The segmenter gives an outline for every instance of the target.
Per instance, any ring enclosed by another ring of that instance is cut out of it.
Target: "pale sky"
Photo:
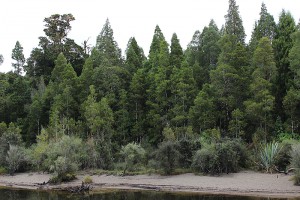
[[[170,45],[171,36],[175,31],[184,50],[191,40],[193,35],[196,30],[202,31],[203,27],[208,25],[210,20],[214,19],[219,28],[225,23],[224,15],[226,15],[228,8],[228,0],[150,0],[146,1],[142,0],[10,0],[1,2],[0,13],[1,24],[0,29],[0,52],[4,57],[4,62],[0,67],[0,72],[6,72],[12,70],[11,63],[11,53],[17,40],[20,42],[24,49],[25,58],[28,58],[32,49],[38,46],[38,36],[44,36],[44,18],[56,14],[65,14],[72,13],[76,20],[71,23],[72,29],[68,37],[74,39],[77,44],[81,44],[89,38],[89,42],[93,47],[96,42],[96,38],[105,22],[106,18],[108,18],[114,31],[114,37],[122,50],[123,56],[128,41],[130,37],[134,36],[139,44],[143,49],[147,57],[155,27],[158,24]],[[266,4],[269,13],[273,15],[276,22],[278,22],[279,15],[282,10],[290,11],[294,18],[297,24],[300,17],[300,0],[236,0],[247,36],[247,41],[249,40],[255,21],[259,19],[259,15],[262,1]]]

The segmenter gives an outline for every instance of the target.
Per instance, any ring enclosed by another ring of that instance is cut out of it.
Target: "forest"
[[[300,185],[300,29],[290,12],[282,10],[277,24],[264,3],[261,7],[260,18],[255,23],[249,43],[245,42],[245,30],[235,0],[229,0],[228,12],[225,16],[225,24],[219,28],[212,19],[202,31],[196,30],[185,50],[181,47],[179,37],[174,33],[169,44],[158,24],[155,28],[148,57],[134,37],[130,38],[124,56],[114,38],[113,30],[107,18],[93,48],[86,40],[81,46],[67,35],[72,28],[70,23],[76,19],[72,14],[55,14],[44,19],[44,36],[40,36],[38,46],[33,49],[29,57],[25,59],[22,45],[17,41],[15,47],[12,51],[13,71],[0,74],[0,173],[13,173],[21,171],[41,171],[54,173],[53,182],[57,182],[72,179],[76,171],[94,169],[107,172],[115,171],[124,173],[147,173],[154,172],[170,174],[192,171],[205,174],[216,174],[236,172],[241,169],[248,168],[269,172],[294,170],[295,174],[295,183]]]

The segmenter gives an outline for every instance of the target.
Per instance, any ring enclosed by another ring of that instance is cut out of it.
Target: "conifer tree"
[[[253,59],[254,71],[252,75],[253,81],[250,86],[250,90],[252,97],[245,102],[246,109],[246,113],[250,121],[249,124],[254,123],[256,128],[256,131],[252,139],[256,142],[260,140],[266,140],[270,135],[270,129],[272,126],[272,114],[274,103],[274,97],[271,91],[271,85],[274,80],[276,76],[276,70],[272,46],[271,45],[271,41],[266,37],[260,38],[260,40],[256,49],[254,53]]]
[[[25,63],[25,58],[23,52],[23,48],[20,43],[21,42],[17,41],[13,50],[12,51],[12,59],[15,60],[15,63],[12,63],[13,66],[15,70],[14,72],[20,75],[23,71],[23,67]]]
[[[217,26],[214,21],[215,20],[211,20],[208,27],[205,27],[202,32],[201,36],[201,40],[203,56],[201,64],[204,66],[209,68],[210,69],[216,67],[218,61],[218,57],[220,53],[220,48],[218,44],[218,42],[220,39],[221,38],[220,33]]]
[[[113,29],[111,27],[109,20],[107,19],[100,33],[97,37],[96,46],[96,48],[99,52],[100,59],[100,63],[97,63],[99,67],[100,65],[104,66],[108,66],[112,67],[113,66],[117,66],[121,67],[123,63],[121,52],[121,50],[118,46],[117,42],[114,39],[113,33]]]
[[[146,136],[145,132],[146,114],[147,109],[146,104],[147,96],[145,92],[147,87],[145,70],[143,69],[138,69],[132,78],[129,89],[129,102],[131,102],[129,105],[130,116],[131,120],[131,137],[133,141],[137,142],[141,142],[144,138]]]
[[[242,20],[239,14],[239,8],[236,4],[236,1],[234,0],[229,0],[229,7],[228,12],[225,16],[225,21],[226,19],[225,26],[225,33],[230,35],[234,35],[236,36],[236,40],[237,44],[239,42],[243,44],[246,42],[244,41],[246,36]]]
[[[300,119],[300,114],[299,110],[300,102],[300,32],[298,31],[292,34],[293,43],[293,46],[290,51],[289,53],[290,69],[292,74],[291,75],[292,79],[290,81],[291,86],[289,90],[288,90],[283,102],[285,110],[286,113],[288,118],[287,121],[287,130],[294,134],[295,133],[299,133],[300,129],[299,127]]]
[[[296,31],[295,22],[293,18],[290,13],[283,10],[280,15],[274,39],[272,44],[273,44],[275,60],[277,69],[277,76],[275,84],[275,112],[281,119],[284,123],[286,117],[284,114],[283,104],[283,100],[287,90],[289,89],[289,79],[291,79],[291,73],[289,60],[288,56],[293,44],[292,40],[291,35]]]
[[[172,95],[170,98],[172,98],[171,102],[172,106],[170,110],[170,119],[171,125],[179,136],[185,135],[187,131],[189,116],[189,110],[192,105],[197,92],[196,87],[196,83],[193,76],[193,68],[189,67],[187,61],[183,61],[181,68],[173,68],[171,79],[171,91]]]
[[[175,32],[172,36],[170,50],[170,65],[175,67],[180,68],[181,64],[181,63],[183,60],[183,51],[178,38],[177,37],[176,33]]]
[[[126,53],[126,58],[125,65],[130,74],[133,75],[138,69],[143,67],[143,60],[144,62],[146,58],[145,56],[142,48],[138,46],[136,39],[133,36],[129,41],[127,46]]]

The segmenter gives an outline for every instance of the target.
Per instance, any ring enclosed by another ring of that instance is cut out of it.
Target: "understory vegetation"
[[[295,184],[300,184],[300,29],[289,12],[282,10],[277,24],[264,3],[261,6],[260,19],[256,21],[249,44],[245,42],[245,31],[235,0],[229,0],[229,6],[223,27],[218,27],[212,19],[202,32],[196,30],[186,50],[181,47],[179,39],[174,32],[169,46],[159,26],[155,27],[153,38],[148,56],[146,56],[134,37],[130,38],[124,57],[113,35],[113,30],[108,19],[105,23],[93,47],[85,41],[81,46],[68,36],[74,16],[70,14],[55,14],[45,18],[45,35],[40,37],[38,47],[34,48],[29,57],[25,59],[22,45],[17,41],[12,53],[14,71],[0,74],[0,174],[34,170],[53,173],[53,177],[50,181],[54,183],[74,179],[77,171],[82,170],[101,171],[120,174],[157,173],[168,175],[186,172],[213,175],[237,172],[242,169],[254,169],[269,173],[279,172],[286,173],[293,171],[295,175]],[[87,177],[85,182],[93,182]]]

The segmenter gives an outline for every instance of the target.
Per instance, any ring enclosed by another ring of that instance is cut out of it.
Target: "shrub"
[[[190,168],[190,167],[192,163],[192,158],[197,145],[195,144],[197,143],[190,139],[186,139],[184,138],[180,140],[179,141],[179,145],[178,150],[181,156],[179,160],[180,167],[185,168]]]
[[[290,165],[291,158],[292,146],[292,140],[285,140],[280,144],[281,148],[281,149],[278,154],[278,155],[275,160],[274,164],[278,170],[282,171],[286,171],[288,166]]]
[[[12,175],[20,168],[22,164],[26,162],[25,150],[21,147],[12,145],[9,146],[9,151],[7,153],[6,161],[7,161],[9,173]]]
[[[0,167],[0,175],[5,174],[7,173],[7,169],[3,167]]]
[[[192,166],[196,171],[212,175],[216,174],[225,173],[237,172],[240,167],[245,167],[248,156],[245,147],[241,141],[236,139],[234,140],[229,140],[225,139],[223,142],[208,144],[204,144],[202,149],[198,150],[194,156]]]
[[[94,183],[93,182],[93,181],[92,177],[88,176],[86,176],[83,181],[83,183],[88,184]]]
[[[294,180],[294,184],[296,185],[300,185],[300,144],[295,144],[297,145],[293,145],[292,150],[292,155],[291,153],[292,157],[291,164],[293,168],[295,168]]]
[[[160,144],[158,149],[156,153],[156,159],[160,167],[164,172],[167,175],[171,174],[174,170],[178,163],[178,162],[180,155],[179,151],[177,150],[178,148],[178,146],[176,142],[172,141],[165,141]]]
[[[212,174],[212,175],[220,172],[220,165],[218,155],[216,149],[214,145],[208,145],[197,151],[193,158],[193,160],[192,167],[197,171],[207,174]]]
[[[120,154],[121,154],[125,162],[123,174],[124,173],[125,175],[126,171],[126,170],[131,171],[136,170],[139,165],[141,165],[145,157],[145,150],[139,145],[135,143],[130,143],[123,147],[122,148]]]

